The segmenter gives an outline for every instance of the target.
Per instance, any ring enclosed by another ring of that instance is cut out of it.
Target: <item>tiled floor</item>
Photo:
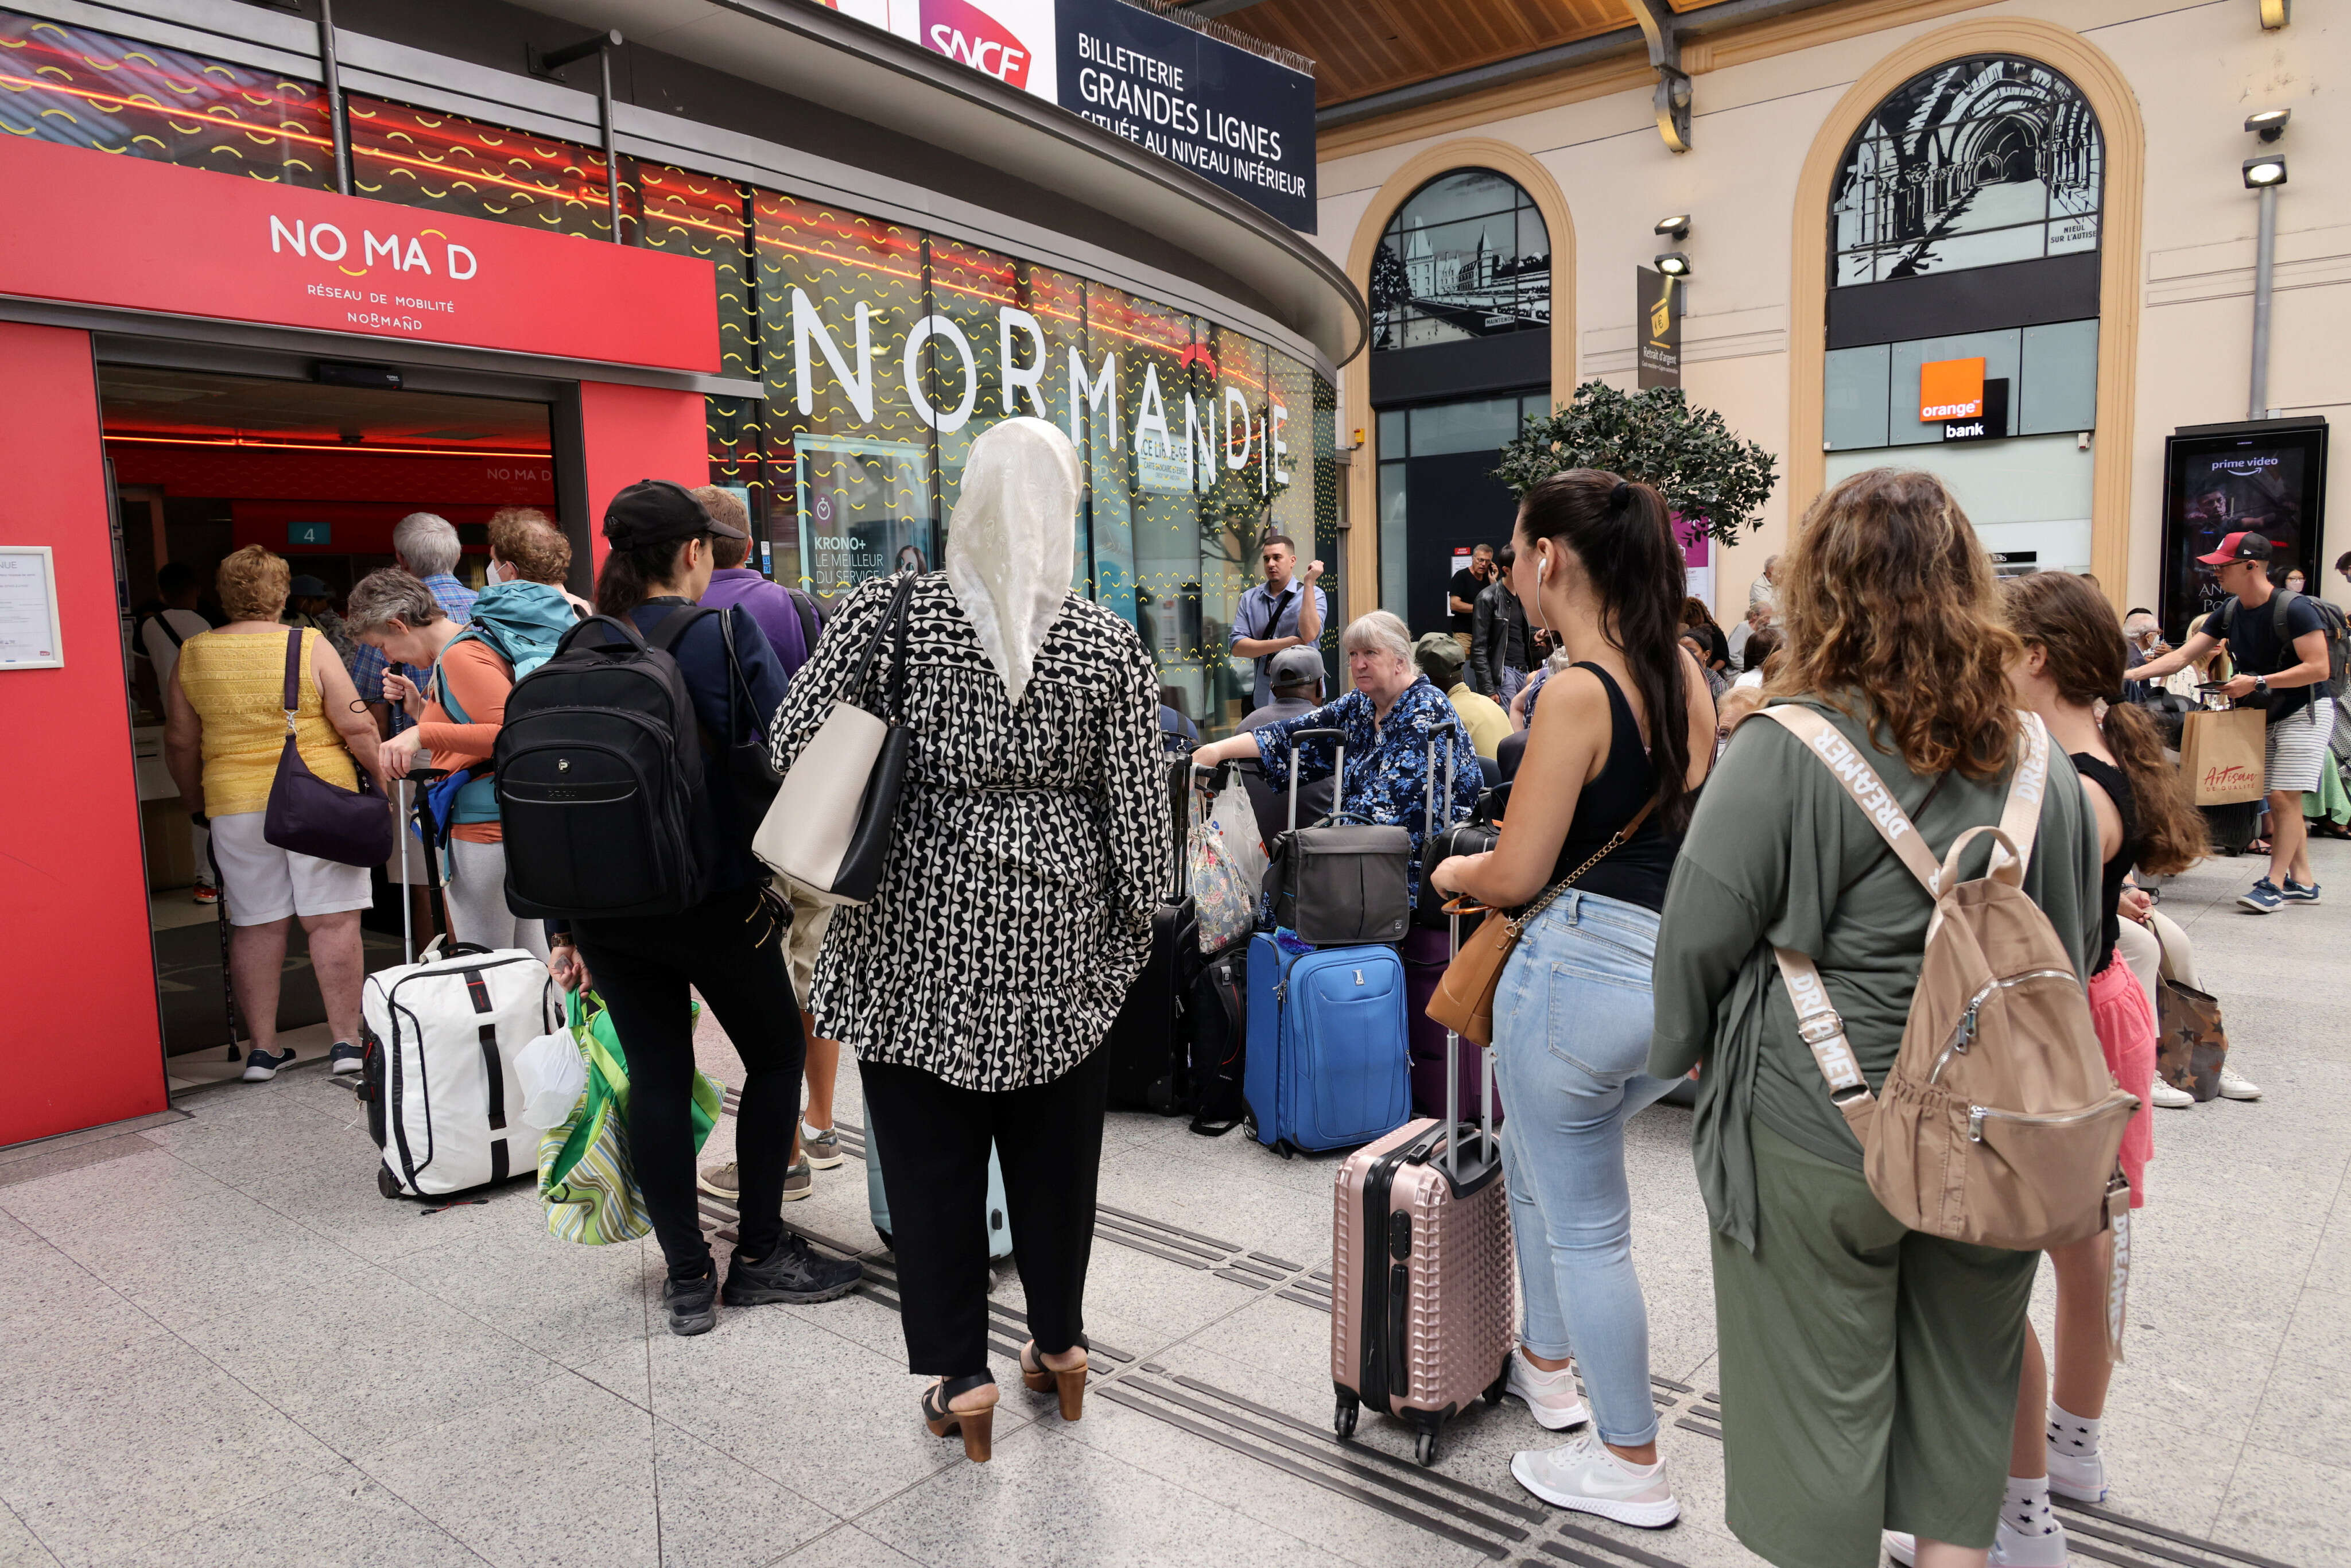
[[[867,1224],[862,1161],[853,1155],[787,1215],[815,1236],[869,1252],[869,1284],[837,1304],[726,1312],[711,1335],[674,1340],[659,1325],[657,1257],[645,1243],[590,1250],[550,1240],[528,1186],[434,1214],[378,1197],[360,1107],[313,1065],[265,1086],[225,1085],[183,1095],[175,1115],[0,1155],[0,1564],[746,1564],[1196,1563],[1219,1567],[1504,1563],[1667,1568],[1753,1563],[1724,1529],[1703,1215],[1686,1155],[1687,1113],[1660,1106],[1631,1128],[1637,1254],[1650,1298],[1663,1444],[1687,1512],[1674,1530],[1644,1533],[1543,1510],[1510,1481],[1508,1455],[1538,1435],[1515,1404],[1454,1422],[1434,1470],[1417,1470],[1399,1427],[1367,1416],[1352,1449],[1328,1437],[1329,1160],[1285,1162],[1241,1139],[1192,1137],[1182,1124],[1117,1114],[1109,1132],[1090,1310],[1102,1364],[1082,1422],[1069,1427],[1008,1375],[993,1464],[977,1468],[920,1429],[898,1334],[893,1275]],[[2077,1560],[2179,1568],[2351,1564],[2351,1474],[2338,1422],[2351,1422],[2351,1141],[2343,1134],[2345,906],[2241,916],[2230,903],[2253,868],[2219,861],[2168,890],[2226,1011],[2238,1062],[2269,1097],[2162,1113],[2133,1284],[2134,1326],[2106,1424],[2115,1517],[2071,1516]],[[1018,1343],[1021,1291],[1008,1274],[998,1287],[999,1341]],[[2327,843],[2319,868],[2351,901],[2351,850]],[[852,1073],[839,1108],[850,1147],[862,1118]],[[713,1032],[705,1066],[724,1081],[732,1055]]]

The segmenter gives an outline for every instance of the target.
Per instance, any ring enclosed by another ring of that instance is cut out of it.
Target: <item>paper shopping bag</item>
[[[2262,799],[2264,785],[2265,714],[2258,709],[2237,708],[2225,711],[2195,711],[2185,716],[2180,746],[2181,767],[2189,786],[2193,803],[2200,807],[2246,802]]]

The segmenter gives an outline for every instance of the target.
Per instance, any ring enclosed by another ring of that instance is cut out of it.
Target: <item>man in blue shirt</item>
[[[1263,707],[1272,700],[1269,664],[1272,656],[1290,647],[1312,646],[1320,638],[1327,611],[1327,598],[1317,584],[1324,568],[1320,559],[1308,562],[1302,576],[1294,576],[1296,548],[1289,538],[1278,534],[1268,537],[1259,547],[1265,583],[1243,592],[1231,627],[1230,650],[1233,655],[1255,661],[1251,708]]]
[[[469,623],[476,594],[453,574],[462,551],[455,528],[435,514],[420,512],[408,515],[394,527],[392,544],[397,564],[423,581],[445,613],[461,626]],[[362,643],[350,663],[357,695],[376,715],[380,733],[387,737],[403,732],[413,724],[401,705],[416,691],[414,672],[402,665],[388,664],[381,650]]]

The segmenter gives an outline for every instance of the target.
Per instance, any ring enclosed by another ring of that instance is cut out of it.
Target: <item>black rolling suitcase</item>
[[[1202,966],[1196,917],[1186,875],[1186,798],[1192,768],[1187,756],[1169,764],[1167,797],[1175,826],[1172,863],[1165,891],[1153,916],[1150,955],[1114,1020],[1103,1045],[1110,1053],[1108,1097],[1111,1107],[1175,1114],[1186,1108],[1189,1093],[1185,1022],[1190,991]]]

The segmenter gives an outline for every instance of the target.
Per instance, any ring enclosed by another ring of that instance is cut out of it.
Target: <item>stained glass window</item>
[[[1551,319],[1551,243],[1542,215],[1518,183],[1492,171],[1471,169],[1450,172],[1423,186],[1402,204],[1388,225],[1371,265],[1370,292],[1374,351],[1549,327]]]
[[[321,189],[333,185],[332,143],[323,90],[319,86],[80,27],[77,28],[0,10],[0,132],[171,163],[246,174],[257,179]]]
[[[2075,85],[2051,68],[2028,59],[1988,55],[1948,62],[1915,77],[1886,98],[1856,133],[1847,149],[1832,199],[1834,279],[1837,286],[1865,284],[2098,249],[2103,177],[2103,141],[2094,112]]]

